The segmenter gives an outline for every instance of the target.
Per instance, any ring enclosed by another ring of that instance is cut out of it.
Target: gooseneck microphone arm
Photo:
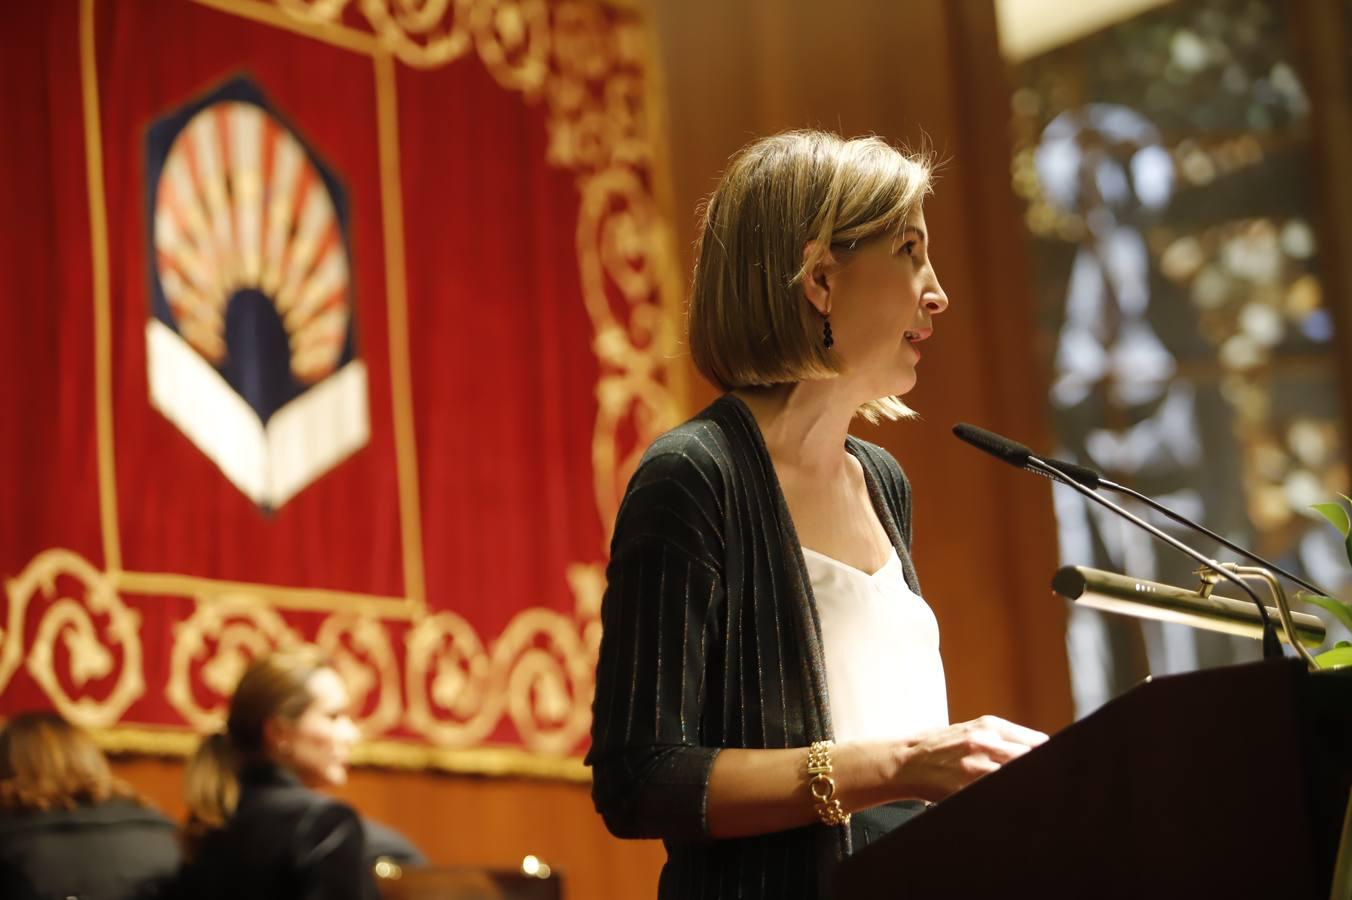
[[[1180,524],[1195,530],[1235,553],[1259,565],[1320,596],[1329,596],[1328,592],[1214,532],[1202,525],[1170,509],[1152,498],[1133,489],[1116,483],[1100,476],[1098,484],[1101,488],[1133,498],[1159,513]],[[1055,465],[1056,461],[1048,460]]]
[[[1216,533],[1205,526],[1184,516],[1145,494],[1110,480],[1094,469],[1074,463],[1056,459],[1042,458],[1045,462],[1086,487],[1093,489],[1101,489],[1131,497],[1164,516],[1207,537],[1242,557],[1261,566],[1318,595],[1330,596],[1329,592]],[[1048,473],[1042,472],[1025,465],[1025,470],[1051,477]]]
[[[1280,643],[1265,605],[1249,585],[1221,564],[1169,535],[1117,504],[1101,496],[1082,484],[1065,471],[1036,456],[1026,447],[974,426],[961,424],[952,429],[956,437],[1019,468],[1024,468],[1061,481],[1091,501],[1106,508],[1236,585],[1250,597],[1258,609],[1262,625],[1263,658],[1278,658],[1283,655]]]
[[[1266,606],[1250,586],[1220,563],[1207,557],[1123,508],[1062,474],[1059,469],[1030,454],[1029,465],[1038,470],[1058,477],[1083,496],[1101,505],[1143,529],[1153,536],[1193,559],[1245,591],[1259,609],[1263,632],[1263,653],[1265,658],[1277,658],[1283,655],[1277,635],[1267,611]]]

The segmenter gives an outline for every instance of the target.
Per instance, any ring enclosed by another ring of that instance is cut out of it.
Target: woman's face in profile
[[[344,683],[334,669],[319,669],[310,679],[308,685],[314,700],[293,724],[287,743],[286,761],[304,783],[313,786],[336,786],[346,783],[348,764],[352,748],[359,737],[359,731],[350,714],[350,699]]]
[[[920,344],[933,333],[933,318],[949,305],[929,258],[929,236],[922,210],[915,210],[900,234],[873,240],[853,253],[833,277],[831,321],[837,352],[842,355],[848,375],[866,380],[872,397],[907,394],[917,382],[916,366],[921,357]]]

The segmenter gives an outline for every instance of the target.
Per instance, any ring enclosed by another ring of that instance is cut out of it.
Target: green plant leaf
[[[1338,647],[1317,655],[1313,658],[1320,667],[1326,669],[1352,666],[1352,646]]]
[[[1301,600],[1316,605],[1329,612],[1345,627],[1352,631],[1352,607],[1345,603],[1334,598],[1318,595],[1314,595],[1301,592],[1297,598]]]
[[[1320,514],[1337,529],[1344,538],[1348,538],[1352,533],[1352,521],[1349,517],[1348,513],[1341,503],[1328,502],[1311,505],[1311,508]]]

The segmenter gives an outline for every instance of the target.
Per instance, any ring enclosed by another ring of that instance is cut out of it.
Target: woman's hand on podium
[[[1048,735],[988,714],[977,719],[918,734],[901,742],[897,748],[895,782],[905,797],[937,802],[1045,742]]]

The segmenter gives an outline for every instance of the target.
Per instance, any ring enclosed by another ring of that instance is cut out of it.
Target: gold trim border
[[[376,595],[319,588],[295,587],[230,581],[169,573],[123,572],[108,573],[118,590],[128,594],[204,598],[229,594],[247,594],[267,597],[271,606],[299,612],[335,612],[334,601],[344,601],[346,609],[369,615],[381,615],[385,618],[400,621],[413,618],[409,598]]]
[[[508,747],[485,747],[456,749],[389,740],[374,740],[360,742],[354,750],[352,762],[357,765],[379,768],[411,770],[433,770],[453,774],[540,778],[589,784],[591,773],[579,757],[551,756]],[[197,733],[167,728],[117,726],[110,728],[92,729],[91,733],[101,748],[111,754],[187,757],[195,750],[202,737]]]
[[[94,0],[81,0],[79,19],[81,78],[87,185],[91,238],[95,374],[96,433],[100,520],[104,567],[112,574],[122,569],[115,465],[112,390],[110,273],[106,200],[103,167],[101,119],[95,47]]]
[[[409,345],[406,271],[396,76],[393,60],[388,52],[381,50],[372,56],[376,89],[376,108],[386,274],[386,311],[389,345],[392,406],[404,571],[404,590],[418,612],[427,612],[417,461]]]

